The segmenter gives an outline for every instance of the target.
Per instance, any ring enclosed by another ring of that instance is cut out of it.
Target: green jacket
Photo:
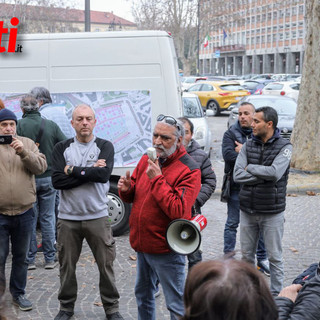
[[[43,133],[40,142],[39,148],[40,152],[46,156],[48,167],[46,171],[42,174],[35,177],[38,178],[42,178],[46,177],[51,176],[52,172],[52,152],[55,144],[66,139],[65,135],[62,132],[58,125],[53,121],[42,118],[40,112],[33,110],[24,113],[22,119],[18,121],[17,130],[17,134],[21,136],[27,137],[35,142],[39,132],[42,120],[46,121],[45,122]]]

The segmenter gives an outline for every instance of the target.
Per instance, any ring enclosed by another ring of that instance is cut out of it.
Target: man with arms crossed
[[[250,263],[254,263],[254,258],[260,231],[264,239],[270,265],[271,291],[273,295],[278,295],[282,288],[284,275],[283,268],[282,243],[284,224],[284,212],[286,205],[286,189],[292,150],[292,146],[289,141],[281,137],[279,129],[276,127],[278,122],[278,116],[276,110],[270,107],[264,107],[257,109],[253,117],[252,127],[254,136],[243,145],[235,164],[234,175],[234,181],[241,184],[241,188],[239,196],[240,200],[240,240],[243,259]]]
[[[165,237],[166,230],[170,222],[176,219],[190,219],[192,207],[200,190],[201,184],[201,176],[199,167],[187,153],[182,143],[184,134],[183,125],[171,116],[159,115],[153,133],[153,144],[158,157],[154,162],[145,155],[140,160],[131,177],[129,171],[119,179],[118,185],[120,196],[126,202],[133,203],[130,219],[130,244],[137,253],[137,276],[135,290],[135,294],[138,307],[138,320],[155,320],[155,297],[157,279],[161,283],[166,301],[167,308],[170,312],[171,319],[179,319],[184,313],[183,298],[182,300],[185,278],[185,257],[170,250]]]
[[[114,156],[114,149],[112,143],[94,136],[93,131],[96,124],[95,112],[90,106],[82,104],[74,108],[71,123],[76,132],[76,137],[58,143],[55,147],[53,153],[53,170],[52,181],[55,188],[61,190],[57,229],[58,233],[57,249],[59,254],[60,272],[60,288],[58,296],[60,303],[60,311],[54,320],[67,320],[71,318],[74,312],[74,307],[77,296],[76,265],[81,252],[83,239],[87,241],[92,251],[98,267],[100,275],[99,289],[103,306],[108,320],[119,320],[123,319],[119,312],[119,294],[115,284],[115,279],[113,267],[113,262],[115,258],[115,242],[112,235],[111,225],[108,220],[108,201],[109,179],[113,168]]]

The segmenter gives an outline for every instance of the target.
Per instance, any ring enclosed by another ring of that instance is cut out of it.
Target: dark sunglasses
[[[157,121],[163,121],[168,124],[174,126],[178,129],[179,132],[181,132],[181,128],[176,119],[170,116],[166,116],[162,114],[160,114],[159,116],[158,114]]]
[[[177,123],[176,119],[170,116],[166,116],[162,114],[160,114],[159,116],[158,114],[157,121],[163,121],[164,119],[164,122],[173,126],[176,126],[177,124]]]

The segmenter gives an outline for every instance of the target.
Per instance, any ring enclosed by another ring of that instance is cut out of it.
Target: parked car
[[[206,77],[194,76],[190,76],[188,77],[184,77],[181,79],[181,83],[182,91],[184,91],[190,87],[190,86],[194,85],[197,81],[202,80],[206,80]]]
[[[251,95],[241,99],[237,104],[231,111],[228,119],[227,126],[228,128],[236,122],[238,118],[238,109],[242,102],[249,102],[253,104],[256,109],[260,107],[267,106],[273,107],[277,111],[278,115],[278,124],[277,126],[280,130],[281,136],[287,139],[290,139],[294,123],[296,113],[297,105],[296,101],[293,99],[285,96],[275,95]]]
[[[261,90],[269,83],[273,80],[262,79],[264,80],[245,80],[242,84],[242,86],[252,94],[261,94]]]
[[[196,94],[199,98],[202,106],[204,110],[212,109],[213,115],[216,116],[222,111],[226,111],[230,105],[236,103],[244,96],[250,94],[250,92],[244,89],[240,84],[236,82],[226,81],[217,82],[207,81],[200,81],[200,82],[190,87],[187,91]]]
[[[269,80],[272,79],[273,74],[269,73],[267,74],[259,74],[251,78],[252,79],[254,80],[259,79],[265,79]]]
[[[207,116],[213,115],[213,110],[208,110],[205,115],[201,105],[198,96],[194,94],[190,93],[184,92],[182,96],[183,108],[183,115],[191,120],[194,126],[194,130],[193,137],[199,144],[204,151],[210,156],[211,149],[212,143],[212,136],[211,131],[208,125],[206,117]]]
[[[266,95],[268,94],[275,95],[279,95],[286,96],[292,98],[296,101],[298,100],[300,85],[300,83],[295,81],[286,81],[282,82],[275,82],[267,84],[262,90],[262,94]]]

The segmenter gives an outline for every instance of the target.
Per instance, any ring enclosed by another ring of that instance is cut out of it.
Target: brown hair
[[[209,261],[199,263],[191,269],[188,275],[184,292],[185,314],[180,320],[278,320],[278,314],[277,308],[267,284],[261,274],[252,266],[245,262],[232,259],[227,260]]]
[[[5,106],[2,100],[0,98],[0,110],[5,108]]]

